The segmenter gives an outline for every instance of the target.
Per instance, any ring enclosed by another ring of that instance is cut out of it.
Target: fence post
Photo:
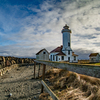
[[[47,65],[43,64],[43,71],[42,76],[42,80],[45,80],[45,72],[46,66]],[[41,93],[43,93],[43,85],[41,85]]]
[[[34,62],[34,79],[35,77],[35,72],[36,62]]]

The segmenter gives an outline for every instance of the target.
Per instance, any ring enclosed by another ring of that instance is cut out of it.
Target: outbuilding
[[[89,56],[89,61],[92,62],[99,62],[100,55],[98,54],[100,53],[91,53]]]
[[[49,52],[45,49],[40,50],[37,54],[36,52],[36,60],[45,60],[49,61]]]

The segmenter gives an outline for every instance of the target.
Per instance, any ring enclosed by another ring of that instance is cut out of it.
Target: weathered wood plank
[[[45,72],[46,66],[47,65],[43,64],[43,71],[42,76],[42,80],[45,80]],[[41,85],[41,93],[43,93],[43,85]]]
[[[54,93],[47,85],[43,80],[41,82],[43,86],[44,86],[46,90],[50,95],[53,99],[54,100],[59,100],[59,99]]]
[[[87,64],[88,65],[84,64],[70,63],[64,63],[58,62],[46,61],[34,60],[38,63],[40,63],[48,65],[53,67],[62,69],[75,72],[77,73],[86,75],[94,77],[100,78],[100,66],[95,65],[91,65]]]
[[[41,64],[39,62],[38,74],[38,78],[40,74],[40,68]]]
[[[36,62],[34,62],[34,79],[35,77],[35,72]]]

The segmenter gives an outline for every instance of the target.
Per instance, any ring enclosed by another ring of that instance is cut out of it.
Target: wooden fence
[[[45,78],[45,71],[46,65],[52,66],[53,67],[62,69],[74,72],[81,74],[82,74],[94,77],[100,78],[100,66],[98,65],[90,65],[88,64],[89,65],[85,64],[69,63],[64,63],[58,62],[44,61],[35,60],[34,63],[35,61],[34,68],[34,79],[35,77],[35,69],[36,63],[40,63],[43,64],[42,81],[43,79],[42,84],[41,92],[43,92],[43,88],[44,84],[43,85]],[[56,100],[60,100],[58,99],[53,99]],[[52,96],[49,92],[48,93]],[[46,85],[45,88],[47,87]]]
[[[41,87],[41,93],[43,93],[43,89],[45,88],[45,89],[53,99],[54,100],[59,100],[59,99],[54,93],[48,86],[45,82],[45,76],[46,64],[42,64],[43,66],[42,76]],[[36,66],[36,62],[39,63],[38,76],[39,76],[40,67],[40,63],[36,61],[34,61],[34,79],[35,77],[35,72]]]
[[[58,62],[46,61],[42,61],[34,60],[38,63],[40,63],[50,66],[57,68],[63,69],[66,70],[78,73],[78,74],[82,74],[94,77],[99,78],[100,78],[100,65],[86,64],[70,63],[63,62],[62,64],[62,62]]]
[[[54,100],[59,100],[59,99],[54,93],[42,79],[41,84],[42,82],[42,87],[43,85],[46,90],[50,95],[53,99]]]

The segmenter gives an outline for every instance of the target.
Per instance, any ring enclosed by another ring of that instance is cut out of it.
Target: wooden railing
[[[50,95],[53,99],[54,100],[59,100],[59,99],[54,93],[42,79],[41,84],[42,82],[42,87],[43,85],[46,90]]]
[[[45,88],[45,89],[53,99],[54,100],[59,100],[59,99],[56,95],[49,87],[45,82],[45,76],[46,64],[42,64],[43,66],[42,76],[41,87],[41,93],[43,93],[43,89]],[[34,62],[34,79],[36,77],[35,74],[36,67],[36,63],[39,63],[39,64],[38,77],[39,75],[40,67],[40,63],[39,62],[35,61]]]
[[[35,77],[35,71],[36,63],[44,64],[43,65],[42,80],[41,84],[42,82],[41,93],[43,93],[43,87],[47,88],[47,85],[43,85],[46,84],[45,82],[44,84],[45,76],[45,71],[46,65],[51,66],[53,67],[62,69],[74,72],[81,74],[82,74],[95,77],[100,78],[100,66],[94,65],[84,64],[70,63],[65,63],[57,62],[47,61],[43,61],[35,60],[34,63],[35,61],[34,68],[34,79]],[[46,91],[48,92],[54,100],[59,100],[58,98],[56,99],[53,98],[55,97],[52,97],[52,96],[48,90]],[[49,88],[48,89],[51,91]],[[52,94],[54,94],[53,92]]]
[[[43,64],[57,68],[58,68],[70,71],[75,72],[79,74],[82,74],[94,77],[99,78],[100,78],[100,65],[88,64],[83,64],[73,63],[59,62],[45,61],[43,61],[35,60],[35,62]]]

